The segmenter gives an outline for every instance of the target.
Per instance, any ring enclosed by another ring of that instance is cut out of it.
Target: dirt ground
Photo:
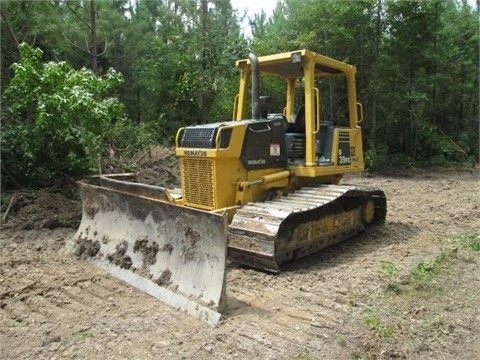
[[[78,358],[101,359],[236,359],[480,359],[480,347],[480,178],[478,169],[411,169],[388,175],[358,175],[345,177],[344,183],[360,184],[379,187],[386,192],[388,200],[387,222],[384,227],[374,227],[348,241],[287,265],[278,276],[229,264],[227,271],[227,300],[221,322],[216,327],[210,327],[109,276],[91,264],[65,253],[65,240],[73,235],[80,219],[80,204],[75,198],[50,192],[17,193],[6,222],[0,226],[0,353],[2,359],[69,359]],[[148,175],[153,182],[164,181],[174,183],[176,173],[168,153],[147,154],[138,161],[148,164]]]

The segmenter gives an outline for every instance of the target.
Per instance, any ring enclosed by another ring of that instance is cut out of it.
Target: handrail
[[[267,124],[265,124],[265,128],[257,130],[254,129],[250,127],[249,126],[248,130],[254,133],[258,133],[267,132],[271,131],[271,127]]]
[[[177,148],[181,147],[179,145],[179,138],[181,133],[182,135],[183,131],[184,133],[185,127],[182,127],[178,129],[175,139],[176,148]]]
[[[313,133],[313,135],[317,134],[319,132],[320,128],[320,99],[319,90],[318,88],[314,88],[315,95],[317,108],[316,111],[316,128]]]
[[[356,103],[357,107],[357,114],[359,113],[360,116],[359,117],[357,120],[357,124],[360,124],[364,119],[363,109],[363,105],[359,102]],[[361,111],[358,111],[359,110]]]
[[[234,98],[234,104],[233,109],[232,120],[236,120],[236,115],[238,108],[238,99],[240,94],[236,94]]]

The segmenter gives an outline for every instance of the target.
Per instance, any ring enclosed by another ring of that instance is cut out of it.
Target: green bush
[[[45,186],[62,176],[76,176],[95,169],[98,158],[105,146],[107,130],[115,119],[124,119],[124,107],[116,98],[109,96],[122,81],[121,75],[110,68],[102,78],[87,69],[75,70],[66,62],[42,62],[42,51],[23,43],[20,47],[21,61],[12,65],[14,76],[5,90],[2,101],[2,129],[1,142],[2,186],[20,185],[25,186]]]
[[[161,144],[168,145],[171,139],[171,138],[162,127],[161,122],[157,122],[151,121],[147,122],[135,123],[130,120],[125,118],[115,122],[108,130],[108,140],[115,148],[120,149],[123,155],[128,157],[141,150],[156,145]]]
[[[391,163],[388,152],[388,149],[386,145],[381,145],[369,144],[368,148],[365,152],[365,165],[366,169],[372,171],[376,171],[390,168],[392,164]]]

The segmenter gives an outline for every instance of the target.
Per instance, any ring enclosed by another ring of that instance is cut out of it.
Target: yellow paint
[[[265,192],[280,189],[291,191],[302,185],[315,183],[337,183],[345,173],[364,171],[362,135],[358,120],[363,118],[357,112],[362,111],[361,105],[357,102],[355,84],[355,67],[351,65],[305,50],[258,57],[261,73],[283,78],[286,82],[286,89],[284,114],[288,122],[299,104],[295,104],[296,83],[303,82],[305,109],[305,162],[292,164],[284,168],[272,168],[249,171],[245,169],[241,160],[242,148],[247,126],[244,120],[246,115],[249,95],[250,78],[252,72],[250,59],[239,60],[236,64],[240,71],[239,93],[235,97],[233,109],[234,121],[226,122],[220,131],[231,129],[230,145],[226,148],[222,148],[218,145],[213,148],[196,149],[180,147],[180,140],[183,129],[178,130],[176,141],[176,154],[180,159],[182,178],[183,204],[208,210],[228,208],[230,213],[247,202],[258,202],[265,196]],[[321,95],[315,85],[315,78],[326,78],[332,76],[343,76],[346,80],[347,85],[349,117],[349,127],[334,129],[331,153],[332,165],[320,165],[316,156],[316,141],[320,123],[319,112],[321,104]],[[349,163],[345,165],[339,164],[339,133],[348,133],[350,152]],[[302,57],[302,64],[294,64],[291,60],[293,53],[299,53]],[[215,142],[219,144],[220,132]]]

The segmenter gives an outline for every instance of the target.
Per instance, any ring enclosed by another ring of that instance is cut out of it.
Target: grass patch
[[[450,261],[453,256],[458,253],[458,249],[459,248],[455,247],[450,249],[442,249],[440,253],[433,261],[429,262],[419,262],[415,267],[412,272],[412,277],[409,282],[416,290],[424,289],[430,285],[433,279],[441,273],[448,265]]]
[[[387,291],[395,293],[399,293],[400,291],[399,287],[395,280],[400,271],[396,264],[390,261],[387,261],[383,260],[379,262],[378,267],[378,271],[386,278],[388,282],[387,287]]]
[[[374,315],[370,315],[365,318],[365,324],[369,327],[373,329],[377,328],[379,327],[381,322],[379,317]]]
[[[476,242],[478,243],[470,243],[466,245],[466,249],[470,251],[478,251],[476,252],[480,251],[480,243]]]
[[[480,237],[477,235],[470,235],[448,241],[453,245],[448,248],[442,248],[439,254],[433,260],[427,261],[421,261],[415,264],[410,272],[399,281],[400,269],[393,261],[383,260],[378,263],[378,270],[387,281],[387,285],[386,292],[391,293],[395,296],[401,296],[411,298],[419,297],[420,293],[414,294],[414,292],[423,291],[428,298],[436,293],[441,293],[442,285],[435,280],[440,274],[448,269],[452,261],[457,255],[460,248],[475,251],[476,247],[480,247]]]
[[[480,234],[466,234],[440,239],[443,247],[435,253],[430,252],[429,258],[422,258],[414,262],[404,262],[398,259],[385,259],[377,263],[377,270],[380,278],[387,286],[379,297],[364,294],[368,308],[364,308],[363,316],[356,321],[364,333],[359,342],[353,343],[356,347],[352,349],[351,359],[376,359],[390,356],[404,358],[417,355],[417,349],[422,349],[425,341],[433,343],[440,341],[448,343],[450,337],[458,336],[454,314],[466,311],[471,313],[476,299],[465,299],[468,304],[465,308],[458,308],[458,293],[465,294],[464,284],[459,283],[459,273],[466,273],[471,275],[471,271],[478,262],[475,258],[480,250]]]
[[[480,250],[480,234],[466,234],[456,238],[455,240],[460,243],[463,247],[465,249],[472,252],[479,252]]]
[[[83,330],[73,334],[73,335],[77,337],[84,338],[93,338],[94,336],[95,335],[91,332],[87,330]]]
[[[442,289],[434,280],[444,271],[448,268],[452,258],[458,253],[458,247],[456,246],[448,249],[444,248],[440,252],[432,261],[421,261],[415,264],[409,274],[400,281],[397,276],[400,272],[399,268],[391,261],[379,261],[378,270],[385,276],[388,282],[386,291],[398,295],[412,296],[417,297],[411,293],[420,290],[427,291],[427,296],[431,296],[435,292]]]
[[[365,317],[365,325],[375,332],[376,336],[378,336],[384,338],[388,338],[392,337],[395,333],[396,332],[396,328],[394,325],[383,322],[381,318],[378,315],[370,314]]]
[[[389,261],[383,261],[383,260],[379,262],[378,269],[381,273],[385,275],[389,280],[393,280],[399,272],[398,268],[393,262]]]
[[[447,242],[462,249],[466,250],[470,252],[479,252],[480,250],[480,234],[476,233],[468,233],[456,236],[451,239],[447,240]]]

